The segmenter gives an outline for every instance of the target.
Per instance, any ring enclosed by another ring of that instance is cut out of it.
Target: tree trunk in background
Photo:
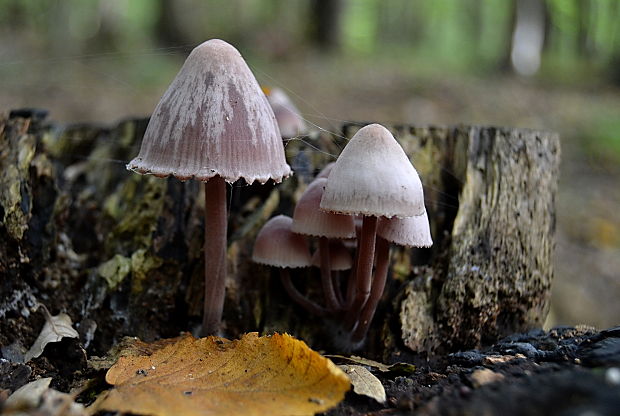
[[[310,5],[310,17],[308,21],[309,26],[308,28],[310,42],[327,51],[335,49],[340,45],[341,27],[341,20],[343,5],[343,0],[311,0]]]
[[[578,0],[574,7],[578,10],[577,17],[578,22],[577,29],[577,35],[576,39],[577,43],[576,48],[578,54],[586,58],[591,57],[594,53],[594,43],[592,40],[592,35],[590,29],[590,20],[592,5],[590,0]]]
[[[156,7],[157,14],[154,29],[154,37],[161,46],[168,47],[172,45],[183,45],[191,43],[180,28],[176,13],[174,0],[158,0]]]
[[[0,227],[0,345],[29,345],[37,335],[35,303],[44,303],[53,314],[64,311],[70,315],[81,333],[89,337],[89,354],[101,354],[124,334],[150,340],[194,329],[200,324],[203,290],[203,197],[198,183],[142,176],[126,171],[125,164],[137,151],[148,120],[129,120],[112,127],[45,125],[33,118],[14,117],[0,122],[0,213],[2,220]],[[365,354],[390,354],[402,348],[432,352],[476,346],[516,331],[542,325],[547,311],[551,278],[556,185],[560,142],[555,134],[525,130],[481,127],[429,128],[390,126],[423,179],[434,244],[431,249],[394,249],[388,286],[370,330]],[[276,271],[250,262],[254,237],[267,219],[279,213],[292,214],[294,201],[314,176],[346,144],[343,138],[323,132],[303,141],[291,141],[286,148],[287,157],[296,174],[279,185],[232,186],[230,202],[227,291],[224,313],[227,335],[234,337],[245,331],[286,331],[299,336],[315,347],[334,350],[335,336],[323,320],[310,317],[290,300],[283,289]],[[316,301],[322,299],[317,269],[294,270],[295,285]],[[350,138],[361,125],[344,125],[343,135]]]

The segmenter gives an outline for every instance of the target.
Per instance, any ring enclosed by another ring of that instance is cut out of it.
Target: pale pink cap
[[[311,265],[311,256],[307,241],[304,236],[291,232],[292,219],[284,215],[279,215],[268,220],[258,234],[255,241],[252,257],[254,262],[271,266],[283,268],[294,268],[307,267]]]
[[[336,214],[320,210],[319,207],[324,188],[327,182],[327,178],[320,178],[314,180],[305,191],[296,205],[291,230],[296,233],[314,236],[333,238],[351,238],[355,237],[355,228],[353,218],[351,215]]]
[[[257,181],[264,183],[271,179],[277,182],[290,175],[291,170],[286,162],[281,136],[272,110],[249,67],[235,48],[222,40],[212,39],[201,44],[193,50],[155,109],[147,127],[138,156],[128,164],[127,168],[141,174],[152,174],[159,177],[173,176],[181,180],[194,179],[205,181],[217,175],[230,182],[243,178],[248,184]]]
[[[273,110],[281,133],[282,137],[287,138],[295,137],[306,133],[307,129],[306,125],[299,111],[285,92],[279,88],[266,89],[267,99]]]
[[[362,128],[356,133],[343,150],[329,174],[327,185],[320,204],[321,209],[333,212],[374,216],[397,217],[406,217],[424,214],[425,210],[422,185],[419,176],[400,145],[386,128],[378,124],[372,124]]]
[[[352,269],[353,261],[352,256],[341,240],[333,240],[329,242],[330,264],[331,271],[340,271]],[[320,267],[321,260],[320,257],[320,248],[313,253],[311,261],[313,266]]]
[[[377,227],[377,235],[393,243],[404,246],[411,247],[429,247],[433,244],[431,236],[428,217],[426,212],[422,215],[403,218],[380,218]]]

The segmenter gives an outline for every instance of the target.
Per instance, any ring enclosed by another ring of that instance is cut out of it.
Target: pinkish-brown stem
[[[390,257],[390,242],[377,235],[376,246],[376,263],[375,276],[373,280],[370,295],[359,316],[358,324],[350,339],[354,342],[362,341],[365,337],[379,302],[384,291],[389,267]]]
[[[377,223],[377,217],[371,216],[364,216],[363,219],[362,229],[356,261],[356,294],[352,306],[347,312],[344,323],[345,329],[352,330],[357,320],[358,316],[365,304],[369,296],[372,280],[372,271],[374,259],[375,246]]]
[[[341,307],[341,309],[344,308],[345,302],[344,298],[343,297],[341,286],[340,275],[339,271],[335,270],[336,271],[332,271],[332,283],[336,297],[338,302]]]
[[[357,263],[354,263],[352,268],[349,272],[347,280],[346,297],[344,304],[344,309],[348,311],[351,307],[353,303],[356,293],[356,279]],[[361,231],[357,237],[356,249],[355,252],[358,253],[360,249]]]
[[[205,244],[204,248],[205,256],[205,291],[203,317],[203,322],[200,335],[204,336],[217,334],[220,329],[225,295],[226,263],[227,229],[226,184],[223,178],[216,176],[205,182]]]
[[[291,298],[307,311],[311,313],[320,317],[323,317],[327,315],[327,310],[312,301],[308,299],[297,290],[293,284],[291,280],[289,270],[285,268],[281,268],[280,273],[281,281],[286,291]]]
[[[337,299],[332,282],[331,273],[330,255],[329,244],[329,239],[326,237],[320,237],[319,240],[320,267],[321,273],[321,280],[326,304],[329,311],[334,312],[340,310],[340,305]]]

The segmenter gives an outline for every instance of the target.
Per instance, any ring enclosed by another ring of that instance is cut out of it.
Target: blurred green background
[[[52,119],[65,123],[88,121],[110,123],[128,116],[148,116],[192,48],[208,38],[222,38],[238,47],[263,85],[283,87],[309,122],[320,128],[335,130],[342,120],[443,124],[486,124],[554,130],[561,134],[563,157],[557,215],[556,278],[553,285],[552,310],[546,325],[585,323],[605,328],[620,322],[620,0],[105,0],[0,0],[0,112],[19,107],[49,108]]]

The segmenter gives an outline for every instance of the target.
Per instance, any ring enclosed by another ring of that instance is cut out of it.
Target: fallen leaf
[[[42,378],[29,383],[16,390],[6,401],[3,406],[2,415],[35,415],[58,416],[87,416],[86,410],[82,404],[76,403],[71,395],[48,388],[52,378]]]
[[[68,315],[64,313],[54,316],[51,315],[44,306],[42,308],[45,314],[46,321],[41,332],[30,349],[26,353],[24,357],[24,362],[28,362],[32,359],[38,357],[43,353],[44,349],[47,344],[60,341],[63,338],[76,338],[79,336],[77,331],[73,329],[71,319]]]
[[[386,400],[386,394],[383,386],[379,379],[363,366],[355,365],[340,365],[339,367],[349,376],[354,392],[359,395],[364,395],[373,399],[380,403],[384,403]]]
[[[415,365],[407,363],[401,362],[390,365],[385,364],[369,359],[357,356],[350,356],[350,357],[339,355],[327,355],[327,357],[332,358],[337,358],[341,360],[352,362],[357,364],[374,368],[382,372],[389,372],[401,374],[409,374],[414,373],[416,369]]]
[[[106,381],[116,387],[103,393],[92,406],[93,413],[101,410],[161,416],[174,415],[182,416],[201,415],[272,415],[310,415],[327,410],[340,402],[351,386],[348,377],[330,361],[307,347],[305,343],[285,334],[259,337],[257,333],[250,333],[235,341],[214,337],[196,339],[189,335],[149,344],[137,341],[133,347],[122,353],[118,361],[106,374]]]
[[[44,391],[48,389],[52,378],[48,377],[49,378],[42,378],[28,383],[21,387],[11,394],[4,404],[4,408],[9,409],[36,408]]]

